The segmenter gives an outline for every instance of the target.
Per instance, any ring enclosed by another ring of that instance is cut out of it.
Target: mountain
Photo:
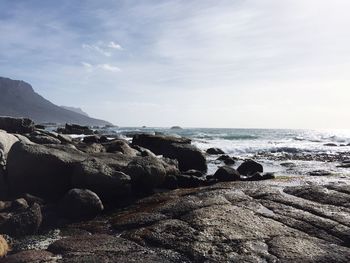
[[[81,114],[88,117],[90,116],[80,108],[78,107],[64,106],[60,106],[60,107],[65,109],[68,110]]]
[[[0,77],[0,115],[16,117],[26,117],[31,119],[38,123],[45,123],[50,122],[62,124],[67,123],[71,123],[83,125],[97,125],[99,126],[112,124],[107,121],[96,119],[90,117],[58,106],[52,103],[35,92],[31,85],[23,81]]]

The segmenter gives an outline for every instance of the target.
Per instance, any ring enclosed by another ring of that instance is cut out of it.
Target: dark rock
[[[35,125],[35,129],[38,129],[45,130],[46,127],[44,126],[46,125],[36,124]]]
[[[248,176],[257,172],[263,172],[263,166],[260,164],[252,160],[248,160],[246,161],[245,161],[239,166],[237,170],[241,175]]]
[[[156,157],[156,155],[148,149],[145,148],[137,145],[132,145],[132,148],[136,150],[140,153],[141,156],[146,157]]]
[[[227,165],[231,165],[235,164],[235,160],[236,158],[228,156],[229,155],[221,155],[221,156],[217,158],[217,160],[222,161]]]
[[[35,127],[33,121],[27,118],[20,118],[4,117],[0,117],[0,129],[5,131],[9,133],[18,133],[20,134],[29,133],[33,132]]]
[[[87,135],[92,135],[94,134],[93,130],[92,130],[87,126],[83,126],[75,124],[67,124],[66,123],[65,128],[59,128],[57,131],[57,132],[65,134],[70,134]]]
[[[177,176],[173,175],[167,175],[164,180],[163,184],[159,187],[161,188],[170,189],[174,189],[178,188],[178,183]]]
[[[131,190],[131,177],[120,171],[116,171],[106,164],[102,162],[97,159],[88,159],[84,161],[76,164],[74,172],[72,178],[72,186],[76,188],[86,188],[91,190],[95,192],[100,197],[104,200],[112,200],[116,198],[129,195]]]
[[[276,178],[274,174],[275,173],[267,173],[263,174],[263,179],[266,180],[275,179]]]
[[[327,143],[323,145],[326,146],[334,147],[339,146],[337,144],[333,143]]]
[[[0,200],[6,199],[8,196],[8,192],[9,192],[7,180],[6,181],[5,174],[6,174],[4,169],[3,168],[0,159]]]
[[[0,130],[0,165],[3,164],[3,166],[6,162],[7,157],[8,153],[13,145],[15,143],[20,140],[17,137],[4,131]]]
[[[177,144],[190,144],[191,140],[187,138],[170,136],[161,135],[141,134],[137,134],[133,136],[133,142],[132,140],[133,145],[137,145],[146,148],[150,150],[157,155],[163,155],[165,151],[166,153],[172,144],[176,143]]]
[[[106,137],[108,136],[104,136],[104,135],[100,137],[99,142],[101,143],[105,143],[109,141],[110,140]]]
[[[246,180],[251,181],[257,181],[264,180],[263,174],[262,176],[259,172],[257,172],[253,174],[246,178]]]
[[[204,185],[204,180],[196,176],[186,175],[182,174],[177,176],[176,175],[178,186],[179,187],[183,188],[187,188],[198,187]]]
[[[279,164],[281,165],[281,166],[289,168],[292,168],[296,166],[296,164],[292,162],[284,162]]]
[[[224,166],[222,167],[221,167],[215,172],[214,177],[215,178],[220,181],[235,181],[240,180],[240,174],[233,168],[228,166]]]
[[[29,208],[23,211],[18,212],[11,214],[9,218],[0,226],[0,232],[13,236],[20,236],[32,234],[35,234],[38,230],[42,222],[42,215],[41,210],[39,205],[35,203]]]
[[[92,136],[87,136],[83,138],[83,142],[86,143],[99,143],[100,141],[100,137],[96,135],[90,135]]]
[[[75,146],[81,151],[89,154],[96,153],[101,153],[106,152],[106,148],[104,146],[99,143],[88,143],[90,144],[83,143],[79,143]]]
[[[22,198],[24,198],[30,206],[34,204],[35,203],[37,203],[42,206],[43,204],[44,206],[45,202],[43,199],[33,195],[26,193],[22,195]]]
[[[71,189],[64,197],[60,203],[60,207],[62,212],[65,217],[73,219],[81,219],[90,218],[95,216],[102,212],[104,208],[102,203],[100,199],[97,194],[87,189]]]
[[[193,176],[198,177],[202,177],[204,175],[203,172],[196,170],[192,170],[194,169],[190,170],[189,170],[183,173],[185,175]]]
[[[218,148],[211,148],[207,149],[206,153],[212,155],[224,154],[226,153],[222,150]]]
[[[169,129],[176,130],[183,129],[179,126],[173,126]]]
[[[47,251],[43,250],[26,250],[28,251],[23,251],[13,254],[7,256],[7,257],[0,260],[1,263],[43,263],[56,262],[57,257],[53,254]]]
[[[74,163],[82,161],[86,158],[82,152],[63,145],[40,145],[36,144],[30,145],[17,142],[12,147],[8,155],[7,172],[7,178],[11,195],[19,195],[24,193],[28,193],[42,197],[52,199],[59,198],[71,188],[71,178],[74,167]]]
[[[312,176],[328,176],[332,174],[331,172],[323,170],[317,170],[309,172],[309,175]]]
[[[15,200],[14,200],[11,205],[11,209],[12,211],[16,211],[25,210],[29,208],[29,206],[27,202],[24,198],[20,198]]]

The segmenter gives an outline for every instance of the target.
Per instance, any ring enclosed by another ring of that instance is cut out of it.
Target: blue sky
[[[0,0],[0,75],[30,82],[37,92],[59,105],[80,106],[92,116],[106,119],[118,125],[127,125],[206,127],[334,128],[349,128],[350,71],[350,0],[242,0],[142,1],[94,0],[68,1]]]

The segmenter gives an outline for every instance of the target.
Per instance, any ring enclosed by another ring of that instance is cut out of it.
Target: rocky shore
[[[219,149],[209,149],[204,153],[193,145],[190,139],[163,135],[135,134],[131,143],[125,140],[96,134],[87,127],[68,125],[57,132],[50,132],[35,126],[31,120],[0,117],[0,232],[4,238],[0,242],[0,255],[5,255],[0,262],[137,262],[141,261],[148,262],[350,262],[350,181],[348,177],[327,176],[307,178],[276,179],[273,174],[265,173],[262,165],[252,160],[245,160],[237,167],[235,157],[226,155]],[[207,174],[207,155],[217,156],[219,169],[213,174]],[[66,134],[87,134],[82,138],[74,139]]]

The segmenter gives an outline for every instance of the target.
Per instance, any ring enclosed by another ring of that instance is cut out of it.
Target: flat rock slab
[[[339,180],[332,184],[323,178],[323,181],[297,182],[279,182],[275,180],[268,182],[232,182],[219,184],[209,187],[190,189],[182,189],[156,194],[140,200],[130,207],[103,217],[105,227],[87,228],[87,226],[101,225],[101,218],[85,222],[74,224],[74,228],[83,230],[81,235],[73,234],[55,242],[49,246],[48,251],[58,258],[58,262],[232,262],[350,262],[350,209],[348,205],[350,194],[350,179]]]

